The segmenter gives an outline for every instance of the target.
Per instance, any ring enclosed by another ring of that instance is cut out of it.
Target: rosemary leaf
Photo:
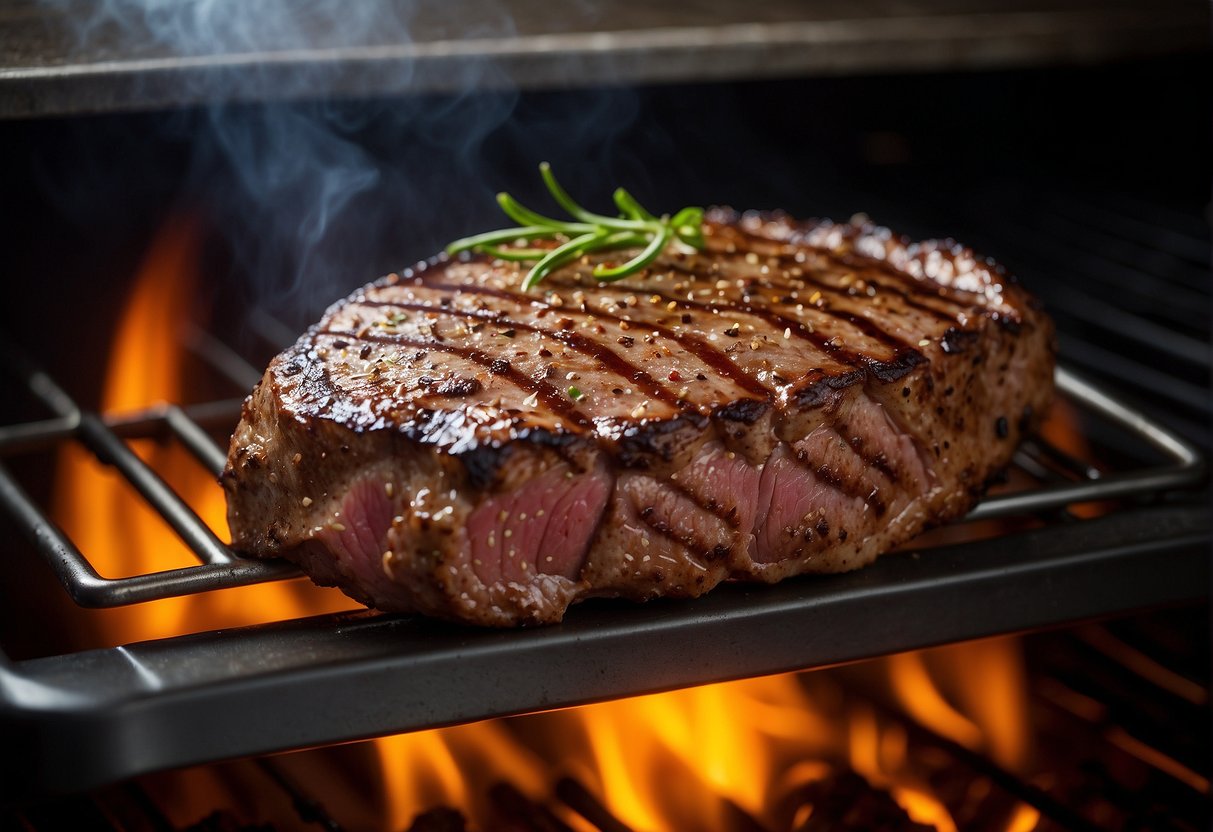
[[[450,254],[455,254],[466,250],[481,249],[491,245],[506,244],[519,240],[527,240],[547,237],[551,237],[553,233],[552,228],[548,227],[529,226],[525,227],[506,229],[481,234],[459,239],[448,245],[446,250]]]
[[[633,219],[651,222],[658,221],[658,218],[654,216],[644,209],[632,195],[622,187],[616,189],[613,198],[616,205],[623,215]]]
[[[647,247],[637,256],[618,267],[607,267],[602,264],[597,265],[593,271],[593,276],[597,279],[604,282],[614,282],[645,267],[655,260],[665,248],[673,234],[668,227],[663,226],[654,237]]]
[[[530,271],[523,282],[523,290],[529,290],[536,285],[553,270],[581,256],[589,246],[607,236],[604,230],[597,230],[572,239],[547,253]]]
[[[621,215],[612,217],[590,212],[573,200],[555,178],[547,162],[540,164],[541,177],[555,201],[572,217],[572,221],[547,217],[524,206],[507,193],[498,194],[497,200],[504,213],[521,226],[488,232],[456,240],[447,247],[449,255],[472,250],[503,260],[534,263],[523,282],[523,289],[531,289],[553,271],[587,254],[630,248],[641,248],[640,252],[620,265],[598,264],[592,275],[601,282],[611,282],[639,272],[656,260],[671,242],[677,241],[696,249],[704,248],[703,224],[704,210],[698,207],[686,207],[672,216],[657,217],[649,212],[624,188],[616,189],[612,198]],[[527,247],[521,243],[532,240],[549,240],[559,244],[552,248]]]
[[[562,232],[574,229],[574,228],[585,231],[593,230],[594,225],[585,223],[571,223],[547,217],[523,206],[507,193],[502,192],[497,195],[497,200],[504,213],[512,219],[528,226],[535,226],[558,230]]]

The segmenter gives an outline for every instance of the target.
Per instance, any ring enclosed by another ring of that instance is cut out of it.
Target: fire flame
[[[371,744],[381,769],[373,816],[381,829],[404,829],[419,812],[442,805],[460,807],[479,817],[492,817],[481,804],[494,783],[508,782],[540,801],[558,777],[571,775],[597,796],[616,818],[635,830],[729,829],[737,807],[772,829],[790,828],[788,796],[837,772],[851,770],[890,795],[913,820],[949,832],[959,829],[950,807],[937,795],[921,750],[915,750],[895,709],[868,698],[873,675],[885,677],[889,702],[905,705],[917,723],[946,738],[986,754],[1011,771],[1023,772],[1028,759],[1026,707],[1020,697],[992,695],[1005,683],[1023,689],[1017,639],[997,639],[893,657],[868,664],[852,679],[847,672],[789,674],[711,685],[526,716],[390,737]],[[1030,806],[1008,805],[1000,826],[1008,831],[1033,829],[1038,815]],[[972,685],[951,688],[970,667]],[[812,806],[799,806],[800,823],[812,812]]]
[[[124,414],[164,402],[182,402],[187,392],[186,354],[180,341],[181,326],[192,319],[202,234],[196,222],[175,218],[155,238],[141,266],[112,343],[100,410],[107,414]],[[86,450],[70,444],[59,457],[52,515],[103,577],[120,577],[191,565],[198,562],[172,531],[118,474],[100,464]],[[292,581],[162,600],[130,608],[93,611],[99,624],[87,636],[100,641],[81,646],[112,645],[222,627],[231,627],[350,608],[354,603],[334,590],[322,590],[305,581]],[[209,527],[225,540],[227,536],[225,500],[216,479],[180,446],[135,439],[131,445],[140,457],[168,481]]]
[[[897,656],[863,666],[858,675],[865,691],[875,685],[882,697],[856,696],[837,673],[775,676],[626,699],[578,708],[384,738],[350,747],[279,757],[301,782],[314,778],[322,788],[334,755],[361,754],[362,764],[372,771],[370,800],[358,801],[364,828],[400,830],[419,812],[443,804],[486,817],[485,795],[495,782],[506,781],[535,798],[549,794],[557,776],[577,777],[620,820],[637,830],[721,829],[737,808],[771,824],[789,795],[840,770],[852,770],[890,795],[915,821],[954,831],[958,824],[911,751],[906,727],[880,708],[898,708],[926,729],[968,748],[984,752],[1006,768],[1022,772],[1030,756],[1024,672],[1015,640],[995,640]],[[107,413],[133,411],[161,401],[181,401],[187,392],[186,356],[176,340],[183,321],[189,320],[201,238],[197,225],[176,220],[168,224],[149,250],[113,342],[102,408]],[[60,460],[55,516],[102,574],[113,576],[160,570],[194,562],[172,532],[117,477],[79,449],[68,448]],[[344,596],[300,582],[284,582],[143,604],[132,608],[97,612],[105,642],[114,644],[350,608]],[[224,499],[214,477],[180,448],[143,440],[133,443],[140,456],[162,474],[221,537],[226,536]],[[173,820],[191,824],[221,804],[213,768],[172,784],[170,813],[193,813]],[[1034,809],[1012,804],[1002,828],[1025,831],[1036,824]],[[814,809],[805,804],[787,822],[802,822]],[[562,808],[562,819],[579,830],[586,826]]]

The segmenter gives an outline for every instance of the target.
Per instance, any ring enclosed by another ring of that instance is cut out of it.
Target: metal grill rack
[[[1191,444],[1063,368],[1056,379],[1063,396],[1096,424],[1124,432],[1131,458],[1162,460],[1105,472],[1040,440],[1025,444],[1015,463],[1032,486],[986,499],[971,515],[976,521],[1012,515],[1035,517],[1033,528],[976,541],[890,555],[856,573],[789,581],[774,587],[725,586],[697,601],[664,601],[641,605],[595,601],[573,609],[560,626],[510,632],[483,631],[407,617],[366,612],[332,615],[15,662],[0,655],[0,727],[30,753],[5,756],[0,794],[76,790],[147,771],[748,676],[816,667],[940,643],[1069,622],[1204,596],[1208,578],[1209,521],[1202,505],[1149,498],[1202,482],[1203,457]],[[229,550],[174,491],[130,449],[127,439],[172,437],[215,473],[224,456],[207,429],[231,427],[239,413],[238,399],[106,417],[80,409],[57,383],[11,348],[3,349],[1,366],[52,415],[50,419],[0,428],[0,456],[75,442],[118,471],[196,554],[200,565],[120,579],[105,579],[0,464],[0,507],[11,514],[80,605],[113,606],[292,577],[298,573],[285,563],[245,560]],[[244,388],[258,373],[210,334],[189,339],[198,355]],[[1125,510],[1082,521],[1065,510],[1078,502],[1129,499]]]
[[[0,464],[0,505],[14,516],[74,600],[84,607],[111,607],[295,577],[300,572],[285,562],[244,559],[229,549],[175,492],[129,448],[124,439],[174,437],[217,477],[223,467],[226,453],[209,437],[206,426],[236,422],[241,401],[221,401],[187,409],[171,404],[109,419],[82,410],[55,381],[9,347],[3,357],[27,390],[56,415],[52,419],[0,428],[0,455],[66,441],[79,442],[99,459],[115,468],[157,511],[200,561],[200,565],[116,579],[102,577],[75,544],[32,502],[11,474]],[[1131,433],[1133,440],[1164,455],[1166,461],[1160,465],[1107,473],[1039,439],[1025,445],[1016,464],[1038,482],[1038,486],[987,498],[968,517],[975,520],[1062,509],[1074,503],[1147,495],[1200,482],[1204,469],[1200,453],[1186,441],[1063,368],[1057,372],[1057,387],[1069,400],[1098,418]]]
[[[158,513],[198,558],[200,565],[117,579],[103,578],[73,542],[33,502],[8,470],[0,464],[0,502],[16,519],[77,604],[87,607],[112,607],[299,576],[298,570],[286,562],[244,559],[232,552],[158,474],[132,451],[125,439],[174,437],[217,477],[224,464],[225,453],[209,436],[205,426],[216,422],[231,425],[238,417],[241,400],[215,402],[188,409],[171,404],[111,420],[80,409],[68,394],[51,378],[11,348],[4,349],[9,369],[55,417],[43,421],[0,428],[0,455],[74,440],[119,472]]]

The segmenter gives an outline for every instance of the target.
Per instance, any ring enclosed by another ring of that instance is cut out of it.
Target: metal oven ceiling
[[[1173,0],[1152,3],[1080,0],[1009,1],[929,0],[812,3],[779,0],[758,4],[695,0],[671,5],[629,0],[567,5],[529,0],[471,0],[455,4],[418,4],[387,0],[355,5],[332,0],[303,4],[215,2],[149,5],[126,0],[104,4],[83,0],[19,0],[0,9],[0,119],[170,108],[219,101],[249,101],[461,92],[502,88],[556,88],[598,85],[964,69],[1104,62],[1113,59],[1199,50],[1207,47],[1208,6]]]

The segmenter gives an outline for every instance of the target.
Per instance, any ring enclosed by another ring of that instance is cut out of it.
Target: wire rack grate
[[[182,444],[206,469],[219,476],[226,456],[203,425],[232,425],[239,416],[240,400],[217,401],[187,408],[171,404],[109,418],[81,409],[62,387],[12,347],[0,350],[0,359],[30,394],[55,415],[49,420],[0,427],[0,454],[77,442],[102,462],[115,468],[165,521],[199,560],[199,565],[121,578],[103,578],[80,549],[30,498],[6,467],[0,464],[0,506],[13,516],[77,604],[88,607],[111,607],[296,577],[299,570],[285,562],[242,558],[223,543],[170,486],[132,451],[125,439],[171,437]],[[1105,472],[1088,460],[1080,460],[1039,438],[1023,445],[1014,463],[1035,485],[984,499],[967,519],[974,520],[1061,510],[1075,503],[1150,495],[1199,483],[1205,474],[1202,456],[1190,443],[1062,367],[1055,378],[1061,395],[1088,414],[1127,432],[1134,443],[1157,452],[1166,460],[1162,464]],[[248,379],[247,364],[207,342],[215,362],[235,377]]]

